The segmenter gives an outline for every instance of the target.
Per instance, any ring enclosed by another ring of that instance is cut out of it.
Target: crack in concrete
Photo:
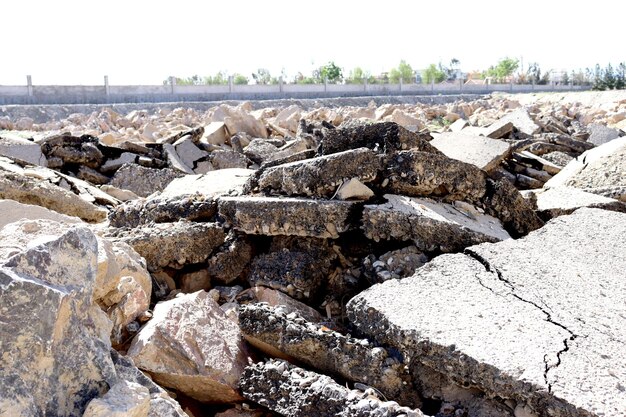
[[[525,299],[515,293],[515,286],[503,276],[502,272],[496,268],[485,258],[476,252],[470,249],[465,249],[462,253],[466,255],[482,264],[486,271],[493,274],[510,289],[510,295],[523,302],[531,305],[540,310],[546,317],[546,321],[566,331],[570,336],[563,340],[563,348],[556,353],[557,360],[556,363],[551,365],[548,360],[548,354],[544,354],[544,379],[550,394],[552,391],[552,386],[548,379],[548,375],[549,371],[558,367],[562,362],[561,356],[570,349],[568,341],[573,341],[580,336],[573,332],[564,325],[554,320],[551,313],[545,308],[533,301]],[[476,275],[480,285],[488,289],[495,294],[500,295],[492,289],[486,286]]]

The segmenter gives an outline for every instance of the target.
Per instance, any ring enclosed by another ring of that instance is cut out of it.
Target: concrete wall
[[[507,84],[479,85],[464,85],[459,83],[439,84],[319,84],[303,85],[297,84],[267,85],[202,85],[198,86],[160,85],[113,86],[109,85],[93,86],[62,86],[48,85],[0,86],[0,104],[89,104],[181,102],[198,101],[290,99],[302,99],[393,95],[486,94],[497,91],[510,92],[555,91],[578,91],[586,89],[578,86],[548,85],[543,86]]]

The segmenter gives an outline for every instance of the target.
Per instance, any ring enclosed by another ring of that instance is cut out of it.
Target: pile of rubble
[[[199,118],[184,108],[151,116],[141,111],[124,117],[108,112],[70,119],[86,123],[82,131],[63,121],[40,125],[3,120],[5,126],[33,129],[0,132],[0,415],[160,416],[564,416],[619,415],[624,409],[626,322],[626,287],[621,272],[626,265],[626,138],[621,130],[587,124],[588,113],[552,106],[521,107],[509,99],[498,98],[431,108],[422,105],[310,110],[295,107],[259,110],[221,105]],[[509,110],[498,119],[493,116],[505,107]]]

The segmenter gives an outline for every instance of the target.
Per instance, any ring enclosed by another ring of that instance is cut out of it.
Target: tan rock
[[[82,417],[147,417],[150,409],[150,394],[148,388],[133,382],[122,381],[116,384],[103,396],[90,401]]]
[[[357,178],[353,178],[344,182],[338,189],[336,193],[335,197],[340,200],[367,200],[374,196],[374,192],[368,187],[361,182]]]
[[[219,306],[204,290],[192,294],[180,295],[174,299],[159,303],[155,307],[153,319],[145,326],[132,342],[128,354],[139,368],[148,372],[157,383],[177,390],[199,401],[210,403],[227,403],[241,401],[242,398],[238,392],[239,379],[243,370],[249,363],[248,353],[237,325],[227,318]]]

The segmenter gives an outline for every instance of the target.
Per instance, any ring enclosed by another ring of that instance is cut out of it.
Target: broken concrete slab
[[[367,237],[376,241],[393,239],[403,241],[412,240],[419,249],[426,251],[432,251],[455,252],[472,245],[484,242],[495,242],[510,238],[498,219],[480,212],[474,207],[466,203],[447,204],[426,198],[415,198],[386,194],[387,203],[378,205],[366,205],[363,212],[362,223],[362,228]]]
[[[72,224],[82,223],[82,220],[77,217],[65,215],[40,206],[21,203],[13,200],[0,200],[0,212],[2,215],[0,218],[0,229],[1,229],[8,224],[18,221],[21,219],[38,219],[53,220],[61,223]]]
[[[176,170],[167,168],[161,169],[156,169],[144,167],[136,164],[124,164],[114,175],[108,185],[131,191],[135,194],[141,197],[147,197],[156,192],[162,191],[174,180],[183,176],[184,174]]]
[[[513,130],[514,126],[512,122],[506,122],[502,123],[496,122],[491,125],[485,128],[484,132],[484,136],[494,139],[498,139],[503,138],[510,134]]]
[[[531,190],[535,197],[537,202],[537,208],[540,215],[545,221],[558,216],[570,214],[581,207],[596,208],[621,212],[626,212],[626,203],[617,200],[586,192],[576,188],[570,187],[556,187],[548,189]]]
[[[194,173],[191,167],[186,164],[179,156],[176,151],[175,146],[166,142],[163,146],[163,152],[167,159],[169,164],[172,168],[181,172],[185,174],[193,175]]]
[[[514,158],[519,161],[529,165],[538,170],[542,170],[552,175],[556,175],[561,171],[562,167],[555,164],[546,159],[527,151],[522,151],[520,152],[514,152],[513,155]]]
[[[217,150],[212,152],[211,153],[209,159],[212,165],[216,170],[231,169],[245,169],[252,163],[246,156],[239,152],[231,150]]]
[[[207,271],[213,280],[223,284],[229,284],[239,277],[247,266],[252,257],[252,248],[245,235],[239,235],[231,231],[226,238],[224,243],[218,248],[214,252],[207,262]]]
[[[109,236],[113,239],[127,243],[138,253],[145,258],[149,271],[156,271],[167,266],[178,269],[185,265],[205,262],[211,253],[224,242],[225,236],[223,228],[218,223],[195,223],[180,221],[173,223],[157,223],[152,225],[140,226],[130,229],[110,229]]]
[[[197,194],[168,197],[157,196],[147,199],[133,200],[120,205],[111,211],[109,218],[110,226],[118,228],[130,228],[153,222],[158,223],[174,222],[179,220],[198,221],[198,222],[214,220],[217,209],[217,202],[210,196],[204,196]]]
[[[160,196],[164,198],[168,198],[177,197],[185,195],[199,194],[207,197],[225,194],[241,194],[243,186],[245,185],[249,178],[256,171],[247,169],[235,168],[229,169],[221,169],[218,171],[213,171],[200,175],[189,175],[173,180],[163,191]]]
[[[137,367],[149,373],[156,382],[163,386],[175,389],[197,400],[208,403],[228,403],[242,401],[238,392],[239,380],[244,368],[249,362],[248,351],[241,337],[239,329],[235,323],[227,319],[219,305],[204,290],[191,294],[178,295],[175,299],[157,303],[153,317],[134,339],[128,352],[128,356],[133,359]]]
[[[223,145],[226,141],[227,137],[225,129],[225,126],[223,122],[212,122],[205,126],[204,127],[204,133],[198,142],[201,144],[208,144],[218,146]]]
[[[626,380],[626,370],[614,366],[624,361],[624,330],[626,326],[623,299],[626,295],[626,284],[620,272],[626,267],[626,246],[623,237],[626,232],[626,214],[597,209],[582,208],[568,216],[561,216],[522,239],[470,247],[462,254],[442,255],[418,270],[413,277],[374,286],[352,299],[348,305],[348,316],[358,328],[379,342],[400,348],[408,357],[457,381],[479,388],[487,397],[507,399],[526,404],[532,412],[541,415],[567,416],[619,414],[626,406],[620,381]],[[554,249],[545,257],[546,247]],[[589,263],[589,254],[593,254],[593,262]]]
[[[258,179],[258,187],[261,192],[270,195],[332,197],[345,180],[356,178],[363,183],[373,182],[381,168],[381,161],[374,151],[366,148],[359,148],[315,158],[276,166],[263,170]]]
[[[308,322],[296,313],[285,313],[280,307],[274,308],[264,304],[250,304],[239,307],[239,323],[242,334],[248,342],[271,356],[277,356],[310,366],[315,369],[349,381],[361,383],[377,389],[387,398],[415,407],[422,406],[419,398],[410,388],[408,377],[404,370],[405,365],[392,356],[385,349],[371,345],[366,339],[355,339],[327,329],[321,325]]]
[[[453,132],[459,132],[468,126],[468,121],[464,119],[458,119],[449,126],[450,131]]]
[[[46,167],[47,165],[47,159],[42,153],[40,145],[38,144],[18,136],[3,132],[0,136],[0,156],[7,157],[23,163],[31,164]]]
[[[430,143],[448,157],[468,163],[470,163],[485,171],[490,171],[497,167],[503,159],[507,158],[510,153],[511,146],[506,142],[479,136],[469,135],[462,133],[453,133],[449,132],[440,134],[434,139]]]
[[[351,390],[335,382],[332,378],[302,369],[281,360],[271,360],[264,363],[258,363],[246,368],[241,379],[241,388],[244,397],[286,417],[298,417],[302,416],[315,417],[335,416],[340,417],[372,417],[376,416],[395,417],[420,417],[424,415],[418,410],[414,410],[399,405],[393,401],[381,401],[371,389],[366,391]]]
[[[318,311],[278,290],[262,286],[256,286],[243,291],[237,295],[237,300],[240,304],[251,303],[265,303],[272,307],[279,308],[287,314],[293,313],[297,314],[306,320],[313,323],[318,323],[322,321],[323,317]]]
[[[184,136],[173,144],[177,154],[180,159],[187,167],[194,168],[198,160],[205,158],[209,156],[208,152],[202,150],[195,145],[193,140],[188,136]]]
[[[568,186],[578,188],[585,191],[624,201],[626,201],[626,137],[620,137],[583,153],[571,162],[558,174],[545,184],[546,189],[562,186]]]
[[[519,131],[527,135],[531,136],[541,131],[541,126],[536,124],[530,116],[527,110],[523,108],[519,108],[511,112],[506,114],[496,122],[489,126],[489,130],[493,132],[497,131],[509,123],[510,123]]]
[[[274,145],[263,139],[253,139],[244,149],[244,155],[254,162],[260,165],[267,160],[271,159],[272,155],[278,152],[278,148]]]
[[[281,235],[308,236],[322,238],[338,238],[339,234],[348,231],[351,226],[350,219],[353,212],[357,208],[357,203],[340,201],[317,200],[301,198],[258,197],[220,197],[218,202],[219,214],[234,228],[248,234]]]
[[[587,125],[590,135],[587,141],[591,143],[598,146],[608,142],[621,136],[622,134],[620,130],[607,127],[607,126],[595,123]]]
[[[120,156],[114,159],[109,159],[100,167],[100,171],[106,173],[110,173],[115,171],[122,167],[123,165],[128,164],[134,165],[139,157],[137,154],[129,152],[123,152]]]
[[[429,134],[424,134],[412,132],[392,122],[386,122],[382,123],[366,124],[356,126],[336,129],[329,129],[327,133],[322,139],[318,148],[318,154],[323,155],[327,155],[352,149],[365,147],[376,151],[379,153],[390,153],[397,150],[401,150],[416,149],[420,151],[438,153],[438,151],[427,142],[431,139]]]
[[[31,204],[41,206],[57,212],[71,216],[76,216],[88,222],[98,222],[106,219],[108,211],[89,202],[72,192],[58,186],[48,181],[44,181],[25,175],[23,171],[19,173],[4,171],[0,170],[0,198],[14,200],[26,204]],[[56,182],[60,180],[56,175]],[[53,171],[50,171],[50,175],[53,175]]]

